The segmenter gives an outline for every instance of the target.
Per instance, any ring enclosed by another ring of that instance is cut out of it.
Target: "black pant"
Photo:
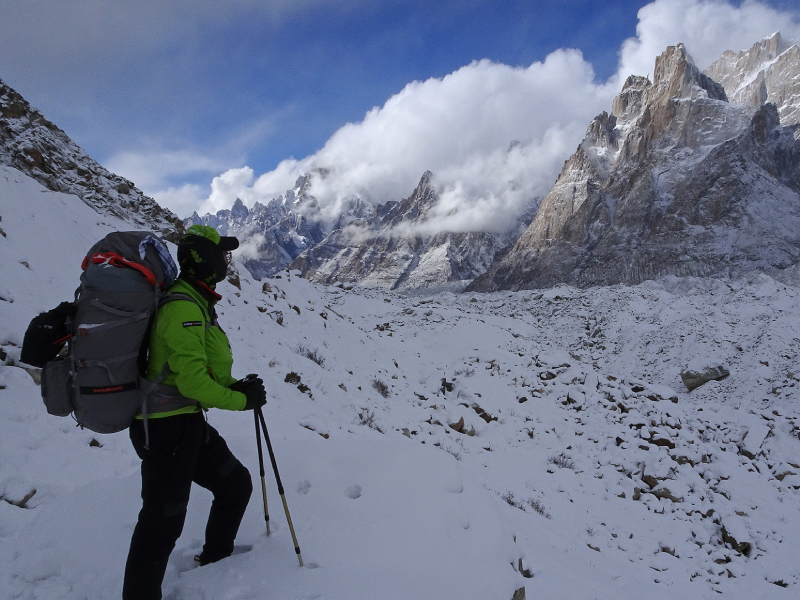
[[[252,491],[252,482],[248,470],[235,458],[218,432],[205,422],[202,412],[148,420],[149,436],[149,449],[144,449],[145,439],[143,423],[137,420],[129,429],[134,448],[142,461],[142,506],[132,538],[125,571],[122,600],[158,600],[162,599],[161,586],[170,554],[183,529],[192,481],[214,493],[206,530],[202,556],[217,559],[232,554],[234,541]]]

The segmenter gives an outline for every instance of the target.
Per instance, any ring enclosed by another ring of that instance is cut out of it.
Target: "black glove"
[[[241,410],[253,410],[261,407],[266,404],[266,391],[262,380],[256,374],[250,374],[245,378],[238,381],[231,385],[229,389],[239,392],[244,393],[246,397],[246,406]]]

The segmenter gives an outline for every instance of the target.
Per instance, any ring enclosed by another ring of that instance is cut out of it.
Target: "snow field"
[[[408,297],[367,289],[316,286],[287,271],[268,281],[253,281],[240,265],[238,286],[221,283],[220,321],[233,343],[236,377],[257,371],[265,380],[269,398],[265,414],[305,566],[300,569],[268,459],[266,463],[271,536],[266,537],[252,414],[210,411],[209,418],[253,476],[255,490],[237,541],[253,550],[202,568],[193,568],[192,557],[200,548],[210,497],[202,488],[193,490],[184,533],[172,555],[163,590],[169,599],[350,598],[508,599],[523,586],[528,598],[793,598],[798,581],[800,454],[797,396],[798,274],[787,271],[784,282],[761,275],[731,282],[672,278],[635,286],[579,290],[565,286],[532,292]],[[49,192],[9,168],[0,176],[0,350],[0,498],[0,599],[118,599],[128,543],[140,507],[138,461],[125,433],[101,436],[75,427],[73,420],[46,415],[34,378],[17,364],[26,323],[37,313],[72,297],[83,253],[109,229],[131,227],[93,213],[77,198]],[[724,364],[732,375],[688,392],[679,378],[682,368],[708,364]]]

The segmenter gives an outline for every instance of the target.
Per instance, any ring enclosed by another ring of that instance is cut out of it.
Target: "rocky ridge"
[[[800,50],[777,33],[741,53],[727,52],[702,73],[682,44],[670,47],[656,60],[653,79],[630,75],[610,109],[592,120],[585,137],[534,214],[536,201],[520,220],[519,229],[499,235],[480,232],[417,234],[439,199],[433,175],[426,172],[413,194],[403,200],[374,205],[356,198],[346,205],[336,223],[326,216],[309,193],[311,177],[325,177],[325,172],[309,174],[284,196],[248,210],[239,200],[232,210],[186,220],[211,224],[253,242],[246,266],[257,277],[269,276],[285,268],[297,269],[314,282],[341,282],[406,292],[519,290],[565,283],[582,286],[634,283],[667,275],[729,277],[755,270],[774,273],[800,261],[800,81]]]
[[[728,277],[752,270],[775,272],[800,261],[800,145],[797,126],[782,127],[777,105],[731,103],[723,86],[698,70],[682,44],[667,49],[656,61],[653,82],[641,77],[629,77],[613,104],[611,115],[603,113],[592,122],[582,143],[566,163],[552,191],[545,197],[533,222],[509,253],[467,288],[478,291],[542,288],[562,283],[584,286],[635,283],[667,275]]]
[[[97,212],[115,216],[130,222],[133,226],[152,230],[175,241],[183,229],[182,221],[170,211],[162,207],[136,187],[133,182],[110,172],[90,157],[60,129],[48,120],[19,94],[0,80],[0,163],[14,168],[29,176],[51,190],[76,195]]]
[[[770,37],[755,44],[748,50],[737,53],[728,50],[704,72],[724,87],[730,101],[753,105],[759,107],[767,103],[776,105],[782,126],[788,126],[800,123],[800,47],[789,43],[777,32]]]
[[[327,173],[318,170],[299,178],[294,187],[283,195],[264,204],[257,201],[250,210],[238,198],[231,209],[201,216],[196,213],[184,221],[184,225],[201,224],[214,226],[224,235],[234,235],[239,237],[248,249],[242,258],[246,267],[254,277],[261,278],[269,277],[284,269],[304,251],[322,242],[330,228],[337,229],[344,227],[352,221],[369,217],[375,210],[371,204],[359,199],[353,199],[346,205],[332,225],[327,228],[323,223],[323,218],[318,202],[308,191],[313,177],[324,177]]]
[[[353,221],[348,228],[335,230],[319,244],[303,252],[290,266],[312,281],[327,283],[343,282],[398,291],[431,293],[441,291],[459,292],[471,281],[487,269],[497,255],[507,249],[520,232],[516,231],[499,234],[484,232],[444,232],[426,235],[419,233],[402,233],[406,227],[413,227],[425,222],[428,213],[440,199],[431,173],[427,171],[423,176],[413,194],[400,202],[390,202],[380,207],[369,220]]]
[[[249,210],[238,198],[232,209],[202,216],[196,213],[184,221],[186,225],[200,223],[213,226],[226,234],[239,236],[248,247],[243,261],[250,273],[259,278],[269,277],[285,268],[297,269],[309,280],[324,283],[348,283],[399,291],[414,292],[460,291],[477,276],[484,272],[498,255],[507,250],[519,234],[521,229],[501,234],[481,232],[445,232],[427,235],[405,232],[422,223],[439,198],[433,174],[425,172],[413,194],[400,201],[391,201],[375,206],[359,198],[349,200],[333,222],[327,222],[316,199],[309,193],[312,177],[325,177],[326,172],[314,172],[299,179],[293,189],[266,204],[257,203]],[[526,225],[532,218],[532,207],[522,221]]]

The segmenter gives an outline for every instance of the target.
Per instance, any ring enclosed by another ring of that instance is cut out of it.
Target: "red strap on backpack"
[[[151,285],[155,286],[157,282],[156,276],[149,269],[143,265],[129,260],[118,254],[113,252],[97,253],[91,256],[91,258],[87,255],[84,259],[81,268],[85,270],[90,260],[95,264],[106,264],[117,267],[123,267],[132,268],[143,274]]]

